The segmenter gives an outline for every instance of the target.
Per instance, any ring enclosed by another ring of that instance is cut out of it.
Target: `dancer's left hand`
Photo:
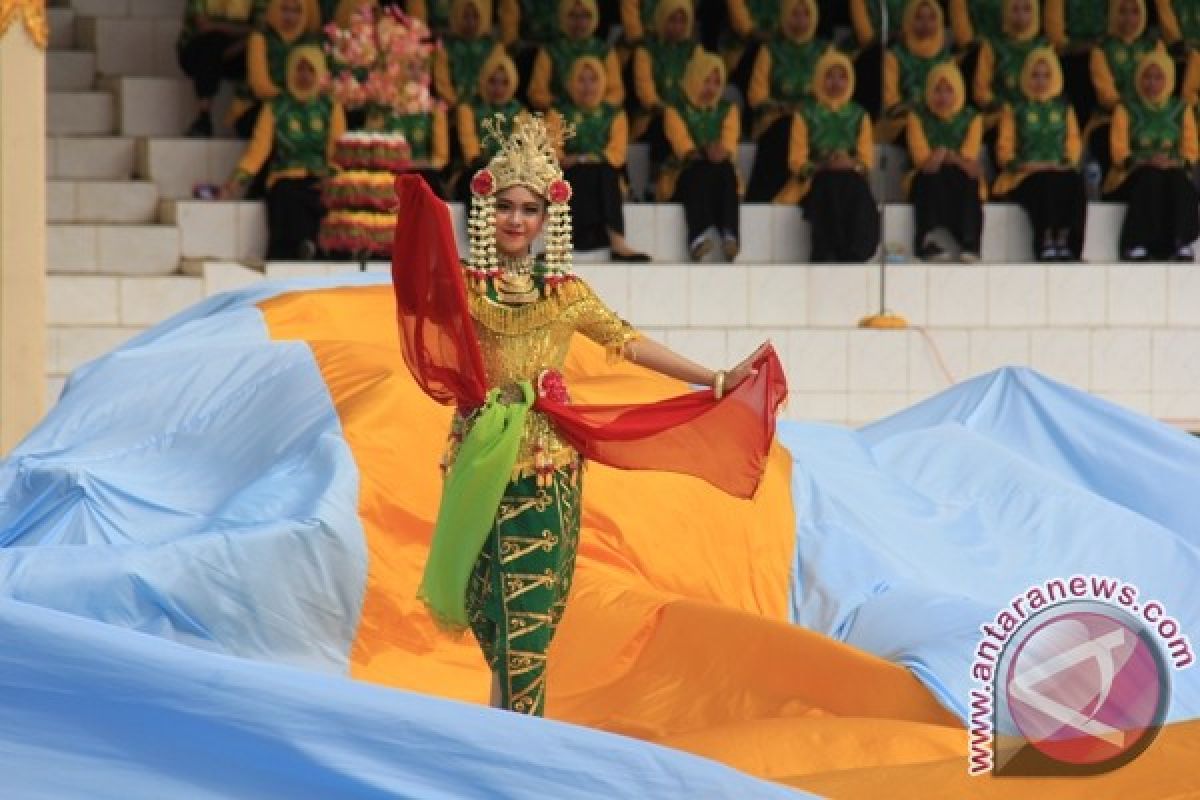
[[[754,352],[738,365],[727,371],[724,388],[726,392],[732,391],[736,387],[745,380],[753,375],[757,374],[757,369],[753,364]]]

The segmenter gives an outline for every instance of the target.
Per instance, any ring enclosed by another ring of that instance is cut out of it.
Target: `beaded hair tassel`
[[[572,224],[569,203],[572,191],[558,163],[556,152],[565,138],[574,134],[573,128],[568,125],[557,131],[549,131],[543,116],[522,113],[513,120],[511,132],[506,133],[503,114],[484,120],[485,140],[490,139],[498,145],[498,151],[489,164],[474,175],[471,182],[472,201],[468,222],[470,249],[467,271],[471,279],[481,291],[486,289],[488,281],[497,277],[500,273],[495,237],[496,225],[495,197],[498,193],[513,186],[524,186],[545,199],[548,205],[548,219],[544,235],[545,249],[543,279],[547,295],[573,276]]]

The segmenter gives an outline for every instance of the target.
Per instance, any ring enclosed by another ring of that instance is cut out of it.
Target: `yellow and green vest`
[[[1023,94],[1020,85],[1020,76],[1027,56],[1035,49],[1049,46],[1048,40],[1040,34],[1027,40],[1016,40],[1006,36],[990,40],[995,58],[992,86],[996,104],[1016,103],[1023,101]]]
[[[1065,0],[1064,7],[1066,34],[1070,44],[1095,44],[1106,36],[1108,27],[1107,10],[1108,3],[1101,0]]]
[[[557,15],[557,3],[547,0],[520,0],[519,35],[522,40],[535,43],[549,43],[565,35],[560,31]]]
[[[930,111],[926,105],[921,105],[916,111],[922,130],[930,149],[944,148],[950,151],[959,152],[965,140],[971,125],[978,115],[973,108],[965,107],[949,118],[943,118]]]
[[[644,39],[642,45],[646,50],[652,62],[655,87],[660,100],[667,105],[678,105],[684,102],[682,82],[687,65],[695,51],[697,43],[691,39],[679,42],[666,42],[653,33]]]
[[[953,60],[949,48],[944,48],[939,52],[929,57],[922,57],[914,53],[901,42],[890,50],[897,60],[899,89],[902,102],[912,107],[920,106],[924,100],[928,75],[935,66]]]
[[[1046,101],[1026,101],[1013,105],[1013,114],[1016,136],[1016,150],[1010,169],[1015,170],[1028,163],[1039,162],[1066,163],[1067,122],[1068,107],[1064,101],[1057,99]]]
[[[835,152],[842,151],[852,155],[857,153],[859,136],[866,112],[859,104],[849,101],[836,110],[818,102],[804,104],[799,112],[807,127],[807,136],[811,163],[823,160]]]
[[[382,131],[389,133],[402,133],[410,146],[411,156],[414,160],[427,160],[432,156],[434,114],[428,112],[409,114],[401,114],[392,112],[385,115]]]
[[[331,123],[333,102],[329,96],[322,95],[304,103],[286,92],[270,101],[274,122],[274,138],[269,173],[302,169],[312,176],[321,176],[328,173],[327,146]]]
[[[493,36],[486,35],[475,39],[464,39],[457,37],[445,37],[443,44],[458,102],[473,102],[478,96],[479,73],[485,61],[495,48],[497,43]]]
[[[1138,62],[1143,56],[1155,49],[1156,40],[1148,35],[1144,35],[1128,44],[1117,38],[1110,36],[1105,38],[1100,45],[1113,78],[1115,87],[1122,102],[1127,102],[1136,99],[1136,90],[1134,84],[1135,74]]]
[[[606,102],[601,103],[593,109],[584,109],[568,101],[557,105],[556,109],[567,123],[574,127],[575,135],[564,143],[564,149],[567,154],[603,156],[610,140],[613,123],[620,109]]]
[[[1190,113],[1186,104],[1177,97],[1169,97],[1163,108],[1155,108],[1138,99],[1124,104],[1129,116],[1129,141],[1131,158],[1135,163],[1147,159],[1156,154],[1164,154],[1177,159],[1182,157],[1181,143],[1183,132],[1184,114]]]
[[[209,15],[207,0],[187,0],[181,32],[177,40],[177,48],[181,49],[189,43],[198,33],[196,26],[196,18],[202,15]],[[233,20],[237,22],[248,22],[255,26],[259,25],[264,18],[268,0],[253,0],[250,18]]]
[[[813,72],[817,60],[830,46],[827,41],[816,39],[801,43],[778,34],[767,45],[771,60],[770,83],[770,96],[772,100],[783,103],[797,104],[810,97]]]
[[[497,113],[504,117],[504,130],[511,130],[513,119],[526,108],[516,99],[510,99],[507,103],[499,105],[488,104],[481,101],[472,105],[476,132],[480,145],[480,157],[488,161],[498,153],[498,145],[493,138],[487,135],[483,125],[484,121],[493,118]]]
[[[552,63],[550,90],[557,98],[566,96],[565,82],[575,61],[584,56],[592,56],[605,63],[611,47],[599,38],[593,36],[580,40],[572,40],[565,37],[560,38],[545,45],[545,49]]]

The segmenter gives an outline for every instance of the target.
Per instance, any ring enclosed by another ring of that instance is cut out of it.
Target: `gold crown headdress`
[[[545,233],[544,282],[549,291],[571,276],[572,266],[570,200],[572,191],[558,162],[557,151],[574,130],[568,125],[548,127],[542,114],[519,113],[512,121],[510,131],[505,133],[506,121],[501,113],[484,120],[485,139],[496,142],[499,150],[486,167],[478,171],[471,180],[472,204],[468,223],[470,242],[468,271],[474,279],[483,282],[500,274],[495,241],[495,198],[498,193],[513,186],[524,186],[547,200],[549,218]]]

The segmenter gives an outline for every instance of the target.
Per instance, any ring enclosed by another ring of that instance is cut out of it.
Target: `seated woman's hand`
[[[727,371],[724,385],[724,389],[726,393],[730,392],[748,378],[758,373],[753,364],[754,352],[736,366]]]

